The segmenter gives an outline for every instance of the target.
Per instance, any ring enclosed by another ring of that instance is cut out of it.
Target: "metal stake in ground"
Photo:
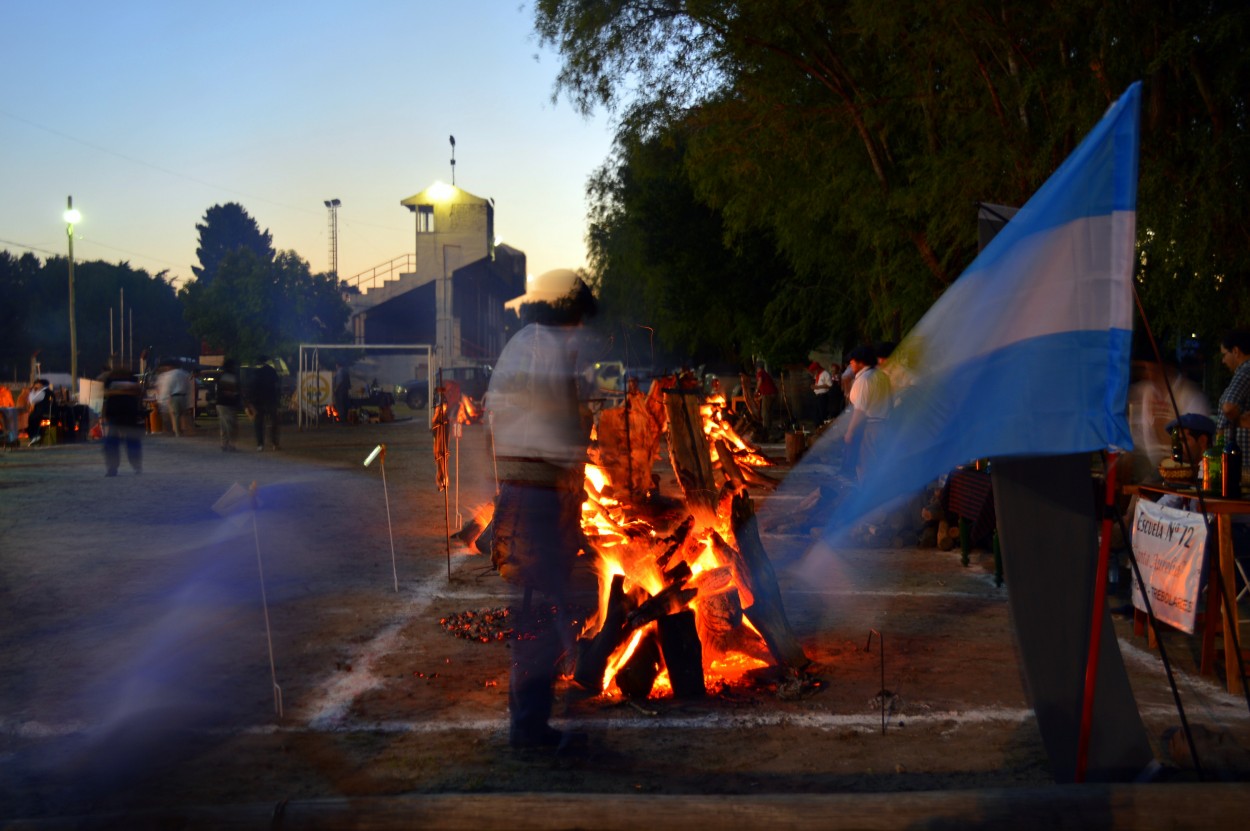
[[[384,500],[385,500],[392,561],[392,566],[394,586],[394,590],[398,592],[396,560],[393,538],[393,533],[385,470],[385,464],[386,448],[385,444],[379,444],[364,461],[364,467],[369,467],[375,459],[379,460],[384,488]]]
[[[457,420],[452,426],[453,435],[455,440],[455,515],[457,528],[462,528],[464,523],[459,506],[459,497],[460,493],[459,480],[460,441],[464,425]]]
[[[882,635],[878,630],[870,629],[868,640],[866,644],[865,651],[869,653],[873,635],[877,635],[879,645],[881,686],[879,696],[881,703],[881,727],[882,735],[886,734],[886,717],[887,699],[891,695],[885,687],[884,644],[884,640]]]
[[[233,484],[217,501],[211,508],[223,518],[241,509],[246,505],[250,509],[258,568],[263,612],[275,710],[280,719],[283,715],[282,690],[276,679],[276,668],[268,610],[263,567],[256,514],[258,505],[257,493],[258,485],[254,480],[248,489],[244,490],[238,483]]]

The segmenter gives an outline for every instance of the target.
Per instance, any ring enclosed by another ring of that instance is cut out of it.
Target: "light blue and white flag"
[[[872,468],[838,508],[833,533],[900,496],[910,494],[963,463],[986,457],[1066,454],[1132,446],[1126,415],[1132,321],[1131,278],[1134,264],[1139,136],[1140,82],[1132,85],[1066,160],[924,316],[893,352],[890,361],[910,383],[884,427]]]

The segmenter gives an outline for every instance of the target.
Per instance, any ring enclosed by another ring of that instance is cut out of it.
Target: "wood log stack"
[[[580,640],[573,678],[581,687],[596,693],[604,689],[612,661],[628,645],[632,650],[612,677],[617,687],[630,699],[649,696],[661,671],[666,670],[676,698],[705,695],[704,648],[719,654],[745,638],[760,643],[744,624],[747,620],[763,637],[764,645],[778,665],[796,674],[810,663],[788,622],[773,569],[761,542],[749,487],[774,488],[778,483],[745,461],[752,450],[742,450],[737,437],[711,439],[705,431],[702,397],[697,390],[667,389],[664,398],[669,454],[689,515],[667,537],[657,540],[632,539],[630,560],[646,559],[660,575],[660,586],[651,594],[637,585],[628,590],[623,574],[612,576],[597,632]],[[694,574],[691,567],[709,533],[721,565]]]
[[[676,556],[687,544],[694,521],[690,516],[665,541],[664,551],[657,557],[657,564],[662,570],[664,588],[652,595],[637,587],[626,593],[623,574],[613,576],[602,623],[596,634],[579,642],[573,680],[586,689],[595,693],[603,689],[609,660],[635,633],[654,622],[658,626],[647,629],[631,655],[617,672],[615,678],[618,688],[629,698],[644,698],[649,695],[662,667],[667,667],[675,697],[696,697],[705,694],[702,649],[693,612],[688,606],[699,593],[698,589],[687,585],[693,574],[685,559]]]

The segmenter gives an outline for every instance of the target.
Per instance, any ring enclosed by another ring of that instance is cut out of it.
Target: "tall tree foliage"
[[[673,0],[657,3],[646,0],[537,0],[536,32],[564,58],[556,87],[586,111],[602,106],[620,113],[622,128],[646,139],[677,123],[691,129],[686,165],[697,196],[721,211],[730,233],[742,237],[761,229],[771,232],[796,271],[793,313],[822,315],[840,303],[856,310],[855,337],[896,336],[911,325],[975,254],[974,205],[978,200],[1020,205],[1043,182],[1111,102],[1134,80],[1144,80],[1145,97],[1139,207],[1143,262],[1138,283],[1149,315],[1163,332],[1194,328],[1209,336],[1247,312],[1244,279],[1247,257],[1246,140],[1247,12],[1228,0],[1189,4],[1076,1],[1064,4],[1009,4],[987,0],[879,3],[874,0]]]
[[[346,327],[349,311],[333,274],[312,274],[308,264],[293,251],[281,251],[270,260],[244,246],[226,254],[219,265],[215,279],[206,283],[200,280],[190,281],[180,293],[191,330],[214,348],[234,357],[249,360],[264,354],[294,358],[300,342],[340,342],[346,340]]]
[[[770,301],[775,301],[774,286],[786,284],[791,273],[766,232],[727,243],[722,214],[697,199],[685,170],[686,142],[679,128],[672,128],[653,138],[642,138],[626,130],[618,136],[617,153],[592,177],[589,238],[592,268],[605,322],[625,331],[644,325],[655,330],[661,351],[704,361],[736,362],[767,350],[770,357],[802,358],[812,343],[795,341],[801,334],[792,325],[771,326]]]
[[[103,369],[111,349],[120,350],[124,337],[126,357],[137,358],[143,348],[150,347],[161,354],[194,355],[196,346],[182,319],[182,307],[165,272],[151,275],[124,262],[83,261],[75,263],[75,310],[80,372],[89,376]],[[32,354],[38,352],[38,360],[46,372],[66,372],[70,367],[68,313],[68,263],[65,257],[52,257],[44,261],[29,253],[16,257],[6,251],[0,253],[0,323],[6,336],[0,339],[0,375],[7,380],[27,380]]]
[[[262,232],[256,222],[239,203],[228,203],[224,205],[214,205],[206,211],[203,222],[195,225],[200,237],[196,253],[200,265],[191,266],[196,279],[206,285],[214,282],[224,257],[241,248],[249,250],[263,261],[272,260],[275,254],[272,244],[272,235],[267,231]]]

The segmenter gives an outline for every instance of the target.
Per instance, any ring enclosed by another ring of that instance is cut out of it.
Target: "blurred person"
[[[1221,342],[1221,361],[1234,375],[1219,399],[1218,430],[1227,434],[1231,431],[1244,454],[1250,440],[1250,427],[1244,424],[1242,417],[1250,414],[1250,332],[1243,330],[1234,330],[1225,335]]]
[[[247,392],[247,402],[254,413],[253,418],[257,445],[256,449],[259,453],[265,449],[266,424],[269,425],[268,437],[273,450],[279,450],[279,423],[280,381],[276,370],[271,366],[267,354],[259,357],[259,365],[253,370]]]
[[[839,381],[843,394],[844,398],[849,398],[850,392],[854,382],[855,375],[855,371],[850,365],[850,358],[847,354],[847,364],[839,376]]]
[[[1201,415],[1210,418],[1211,412],[1210,405],[1198,385],[1184,377],[1173,361],[1162,365],[1156,362],[1147,362],[1143,379],[1131,385],[1128,396],[1129,425],[1134,444],[1131,475],[1133,481],[1142,482],[1157,478],[1158,465],[1171,454],[1171,424],[1175,423],[1176,413]]]
[[[232,452],[238,450],[236,445],[238,428],[237,422],[241,399],[240,385],[237,360],[227,357],[223,362],[217,385],[216,404],[222,452]]]
[[[336,369],[333,376],[332,387],[333,404],[339,423],[347,423],[350,406],[350,392],[351,386],[349,369],[345,362],[340,360],[336,364]]]
[[[762,361],[756,363],[755,393],[760,412],[761,421],[766,441],[771,431],[773,417],[778,391],[776,383]]]
[[[1184,459],[1190,463],[1196,463],[1213,443],[1217,423],[1204,413],[1187,412],[1178,419],[1174,419],[1166,425],[1166,432],[1170,435],[1179,429],[1184,451]]]
[[[848,475],[853,467],[856,477],[861,481],[874,462],[880,430],[892,410],[893,394],[888,376],[882,371],[877,369],[878,360],[874,347],[864,344],[850,352],[849,367],[854,370],[854,381],[848,398],[852,411],[844,438],[845,446],[843,472]]]
[[[110,358],[109,369],[98,378],[104,387],[100,421],[103,434],[103,449],[106,466],[106,477],[113,477],[117,475],[120,459],[120,444],[125,441],[128,461],[135,474],[142,473],[142,408],[141,404],[142,386],[139,380],[119,356],[115,355]]]
[[[873,345],[878,357],[877,369],[888,377],[891,387],[893,399],[893,407],[898,407],[901,403],[904,394],[915,381],[903,361],[896,359],[895,353],[898,343],[891,341],[882,341]]]
[[[556,303],[556,316],[546,324],[531,323],[509,340],[498,360],[485,398],[494,437],[499,486],[494,519],[492,561],[502,577],[520,593],[511,655],[509,701],[511,746],[520,749],[562,749],[584,742],[585,736],[561,733],[549,724],[553,703],[553,689],[563,657],[572,654],[575,636],[569,612],[573,571],[580,552],[587,549],[580,525],[590,421],[577,393],[578,325],[596,310],[595,298],[579,279],[568,296]]]
[[[814,372],[814,379],[813,390],[816,400],[816,420],[818,425],[823,424],[832,417],[832,408],[831,403],[832,399],[833,377],[830,370],[816,362],[813,362]]]
[[[157,396],[159,405],[167,423],[176,437],[182,437],[182,418],[187,406],[191,388],[191,378],[189,373],[179,365],[166,364],[157,379]]]
[[[3,441],[6,448],[17,444],[19,428],[19,414],[16,403],[9,388],[0,384],[0,426],[3,430]]]
[[[32,446],[42,441],[45,428],[44,421],[51,421],[54,398],[50,382],[45,378],[36,378],[27,394],[27,402],[28,412],[26,433],[29,439],[28,444]]]

